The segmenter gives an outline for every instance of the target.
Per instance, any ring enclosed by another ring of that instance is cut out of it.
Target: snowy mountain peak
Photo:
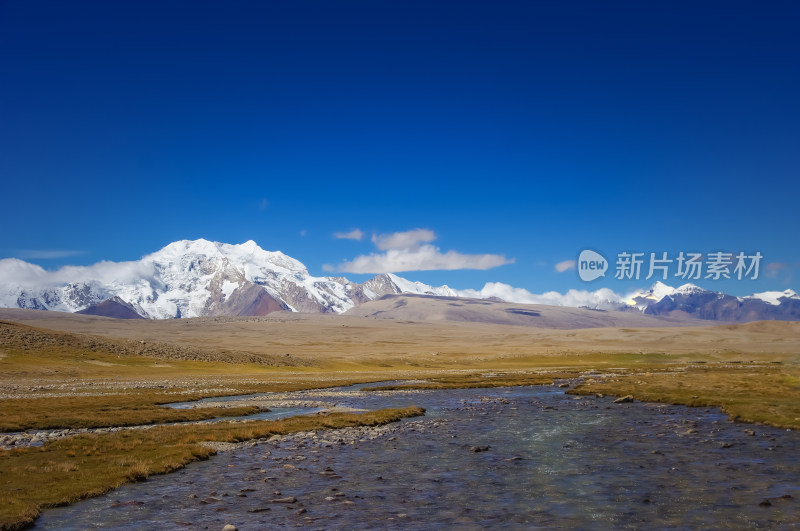
[[[362,284],[366,296],[371,299],[379,298],[384,295],[405,293],[425,295],[444,296],[458,296],[457,292],[447,286],[435,287],[419,282],[408,280],[391,273],[383,273],[376,276]]]
[[[196,257],[203,257],[207,259],[218,258],[226,258],[229,262],[238,266],[245,266],[249,265],[256,266],[270,265],[288,271],[300,273],[308,273],[305,265],[279,251],[265,251],[255,241],[251,240],[241,244],[229,244],[209,241],[204,239],[196,240],[183,240],[171,243],[160,250],[144,257],[143,259],[156,262],[172,259],[185,260],[187,256]]]
[[[676,290],[672,287],[665,284],[660,281],[656,281],[649,289],[637,291],[631,294],[625,299],[625,303],[630,306],[633,306],[642,311],[650,304],[661,300],[666,296],[673,294]]]
[[[665,284],[660,281],[656,281],[651,287],[649,291],[651,295],[654,300],[661,300],[665,296],[673,294],[676,290],[672,287]]]
[[[794,290],[788,289],[784,291],[770,291],[754,294],[743,299],[756,299],[761,300],[771,305],[781,305],[781,299],[789,299],[800,300],[800,296]]]
[[[457,293],[446,285],[439,287],[435,287],[416,281],[411,281],[390,273],[386,275],[395,285],[399,289],[398,293],[406,293],[426,295],[445,296],[457,297]]]
[[[196,240],[180,240],[169,244],[157,251],[145,257],[146,258],[151,257],[160,258],[184,256],[188,254],[199,255],[216,255],[220,254],[219,249],[216,243],[203,239]]]
[[[800,296],[792,290],[766,292],[739,298],[724,293],[705,290],[691,283],[674,288],[660,281],[623,299],[607,287],[594,292],[569,291],[565,296],[553,291],[537,297],[525,290],[498,283],[487,283],[483,290],[455,290],[445,286],[435,287],[386,272],[358,285],[342,277],[313,277],[301,262],[278,251],[265,251],[253,239],[240,244],[229,244],[199,239],[175,241],[135,262],[101,262],[88,266],[66,266],[54,271],[13,258],[0,260],[0,307],[23,308],[71,312],[82,311],[108,316],[135,315],[157,319],[223,315],[264,315],[273,311],[287,310],[301,312],[341,313],[355,306],[388,294],[408,294],[456,297],[476,297],[499,296],[508,301],[585,307],[587,297],[591,297],[588,307],[623,309],[634,307],[645,313],[666,314],[675,311],[693,312],[702,307],[701,318],[729,320],[763,318],[800,319]]]
[[[676,294],[694,294],[708,291],[694,284],[690,283],[686,283],[678,287],[675,291]]]
[[[302,312],[343,313],[354,306],[386,294],[407,293],[456,296],[455,292],[446,286],[437,288],[389,274],[380,275],[362,284],[353,283],[345,278],[311,276],[303,263],[278,251],[265,251],[253,239],[240,244],[229,244],[199,239],[173,242],[137,261],[127,262],[101,262],[92,266],[68,267],[52,272],[20,260],[10,259],[0,261],[0,306],[63,311],[103,311],[128,305],[129,310],[144,317],[159,319],[216,315],[262,315],[271,311],[286,310]]]
[[[666,298],[671,298],[677,295],[685,296],[710,292],[690,283],[683,284],[676,289],[659,281],[657,281],[647,290],[641,290],[633,293],[626,298],[625,302],[628,306],[632,306],[644,312],[650,306],[657,304]]]
[[[239,244],[228,244],[199,239],[176,241],[134,262],[101,262],[92,266],[66,267],[54,272],[48,272],[32,264],[15,260],[5,260],[0,263],[4,283],[0,287],[0,306],[42,309],[75,312],[116,297],[128,304],[140,315],[151,318],[193,317],[207,315],[252,315],[244,312],[261,312],[285,309],[315,312],[342,312],[365,300],[363,294],[346,280],[310,276],[304,264],[278,251],[266,251],[252,240]],[[35,285],[13,280],[17,278],[37,278]]]

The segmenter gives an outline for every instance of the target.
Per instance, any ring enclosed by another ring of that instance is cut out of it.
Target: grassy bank
[[[601,393],[616,396],[631,395],[638,400],[703,407],[719,407],[735,421],[767,424],[778,427],[800,429],[800,371],[797,367],[763,364],[739,364],[705,365],[699,364],[665,370],[639,371],[622,373],[614,377],[601,379],[589,379],[570,392],[585,395]]]
[[[175,400],[160,393],[128,394],[93,396],[80,396],[52,398],[32,398],[0,400],[0,432],[19,431],[30,429],[91,428],[113,426],[131,426],[147,424],[205,420],[222,416],[241,416],[254,414],[260,411],[258,407],[250,406],[227,408],[172,409],[160,406],[156,404]]]
[[[127,430],[113,433],[76,436],[52,442],[42,447],[0,451],[0,482],[4,496],[0,503],[0,530],[16,530],[30,526],[43,508],[67,504],[106,492],[126,483],[143,480],[152,475],[174,471],[193,461],[206,458],[215,453],[214,449],[198,444],[204,441],[237,442],[274,435],[282,435],[302,431],[359,426],[373,426],[394,422],[406,417],[424,415],[424,408],[410,407],[403,409],[386,409],[360,414],[344,413],[295,417],[278,421],[259,421],[244,423],[223,422],[212,424],[164,426],[143,430]]]
[[[418,382],[403,384],[368,387],[362,388],[363,391],[386,391],[415,389],[420,390],[432,390],[478,388],[487,388],[534,385],[551,385],[555,379],[573,378],[579,375],[579,372],[565,371],[564,372],[521,374],[474,374],[438,377],[433,377],[424,382]]]
[[[90,394],[77,393],[71,396],[55,395],[44,391],[37,397],[0,399],[0,433],[33,429],[83,428],[94,428],[116,426],[128,426],[202,420],[220,417],[249,415],[261,410],[256,406],[245,406],[225,408],[213,407],[190,409],[174,409],[162,407],[166,403],[198,400],[202,398],[256,393],[296,391],[337,386],[345,386],[365,381],[349,379],[331,379],[324,382],[308,382],[300,381],[285,383],[226,380],[221,386],[198,391],[191,391],[177,386],[168,392],[145,389],[134,389],[109,391],[93,386]]]

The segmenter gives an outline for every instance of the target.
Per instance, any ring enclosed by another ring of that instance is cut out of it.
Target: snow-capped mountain
[[[771,291],[754,294],[743,299],[758,299],[772,305],[779,305],[782,303],[782,299],[795,300],[800,299],[800,296],[794,290],[788,289],[782,292],[778,291]]]
[[[684,284],[677,288],[669,286],[657,280],[648,290],[641,290],[629,296],[625,303],[630,306],[633,306],[643,311],[649,306],[660,301],[665,297],[675,295],[683,295],[698,294],[706,291],[691,283]]]
[[[643,311],[648,305],[657,302],[667,295],[674,293],[675,289],[657,280],[648,290],[641,290],[631,295],[625,302],[627,304],[635,307]]]
[[[588,307],[592,309],[640,311],[652,315],[678,315],[696,318],[739,322],[763,319],[800,320],[800,295],[791,290],[761,293],[739,298],[723,293],[705,290],[691,283],[675,288],[659,282],[624,298],[606,287],[592,292],[569,290],[565,295],[554,291],[538,295],[500,283],[487,283],[482,290],[455,290],[447,286],[436,287],[408,280],[393,274],[380,274],[360,284],[341,277],[313,277],[302,263],[280,252],[266,251],[252,241],[236,245],[201,240],[175,242],[135,262],[102,262],[89,266],[68,266],[52,272],[18,259],[0,259],[0,307],[65,311],[122,318],[143,317],[161,319],[184,317],[264,315],[276,311],[342,313],[353,307],[386,295],[406,294],[494,299],[517,303]]]
[[[158,319],[223,315],[261,315],[280,310],[304,312],[341,313],[357,305],[387,294],[405,293],[456,296],[456,292],[448,287],[434,287],[390,274],[379,275],[360,285],[340,277],[313,277],[302,263],[280,252],[266,251],[252,241],[234,245],[200,239],[177,241],[135,262],[106,262],[84,267],[68,267],[50,273],[38,266],[16,259],[0,260],[0,306],[83,313],[97,315],[154,318]]]
[[[362,285],[365,294],[370,300],[375,299],[387,294],[397,294],[404,293],[425,295],[446,296],[454,297],[459,296],[457,292],[447,286],[435,287],[418,282],[413,282],[390,273],[385,274],[380,274],[365,282]]]
[[[0,306],[77,312],[99,304],[115,297],[129,305],[141,316],[158,319],[218,315],[261,315],[277,310],[342,313],[357,303],[368,300],[360,286],[342,278],[312,277],[302,263],[280,252],[264,251],[252,240],[236,246],[199,239],[174,242],[136,262],[102,262],[93,266],[64,268],[53,275],[34,265],[13,259],[2,261],[3,282],[0,288]],[[5,272],[26,270],[25,279],[41,277],[48,285],[14,283],[14,275]]]
[[[657,281],[650,289],[633,294],[626,302],[646,314],[675,316],[680,315],[706,320],[717,320],[731,322],[745,322],[757,320],[800,320],[800,297],[792,289],[781,292],[766,292],[745,297],[735,297],[725,293],[705,290],[693,284],[685,284],[676,289]]]

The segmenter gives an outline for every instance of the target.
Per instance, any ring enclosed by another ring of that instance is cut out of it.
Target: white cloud
[[[575,269],[577,264],[576,265],[576,260],[566,260],[555,264],[555,270],[560,273],[569,270]]]
[[[27,259],[54,259],[75,256],[85,254],[85,251],[77,250],[60,250],[56,249],[48,250],[41,250],[21,249],[23,250],[18,250],[14,253],[20,258]]]
[[[436,239],[435,233],[428,229],[415,229],[409,231],[401,232],[397,232],[390,234],[373,235],[372,241],[379,250],[404,249],[409,249],[416,248],[419,244],[431,242]]]
[[[46,270],[40,266],[17,259],[0,259],[0,277],[5,285],[16,285],[32,288],[37,287],[42,288],[62,286],[72,282],[81,282],[98,281],[102,284],[127,283],[132,283],[141,278],[154,276],[154,268],[153,263],[148,261],[120,262],[103,261],[89,266],[65,266],[53,271]]]
[[[364,234],[361,230],[356,228],[348,232],[337,232],[333,233],[333,237],[337,239],[362,240]]]
[[[508,260],[505,256],[492,254],[463,254],[452,250],[445,253],[441,252],[439,248],[432,245],[424,245],[413,249],[390,249],[384,252],[358,256],[351,261],[344,262],[334,269],[340,272],[373,274],[412,271],[470,269],[485,270],[514,262],[513,258]],[[331,266],[327,266],[326,271],[334,270]]]
[[[103,261],[87,266],[65,266],[53,272],[53,276],[62,284],[69,282],[87,282],[91,280],[96,280],[104,284],[125,283],[132,283],[144,277],[148,278],[156,276],[153,262],[147,259],[140,261],[133,261],[121,262]]]
[[[3,284],[14,284],[27,287],[36,285],[48,277],[48,272],[40,266],[33,264],[14,258],[0,260],[0,278],[2,278]]]
[[[482,298],[497,297],[508,302],[524,304],[539,304],[574,307],[587,306],[593,308],[617,308],[624,304],[624,297],[607,288],[603,288],[593,291],[570,289],[564,294],[554,291],[547,292],[540,294],[535,294],[523,288],[516,288],[507,284],[496,282],[489,282],[480,290],[467,289],[457,291],[459,296],[473,298]]]
[[[360,255],[349,261],[345,261],[337,266],[327,264],[323,265],[323,271],[368,274],[391,273],[410,271],[474,269],[484,270],[512,263],[515,259],[509,259],[502,255],[490,254],[464,254],[451,250],[443,253],[439,248],[429,243],[437,238],[433,230],[425,229],[415,229],[409,231],[386,234],[374,234],[371,240],[378,250],[384,252]]]

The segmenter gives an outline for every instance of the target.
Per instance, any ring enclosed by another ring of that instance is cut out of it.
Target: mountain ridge
[[[446,286],[433,287],[385,272],[360,284],[343,277],[314,277],[303,263],[279,251],[265,251],[253,239],[237,245],[198,239],[172,242],[161,249],[130,262],[102,262],[89,266],[72,266],[53,272],[17,259],[0,259],[0,307],[62,311],[120,318],[143,318],[159,319],[212,316],[261,316],[277,311],[339,314],[387,295],[409,294],[436,297],[464,297],[487,300],[475,290],[456,290]],[[637,311],[649,315],[740,322],[764,319],[800,320],[800,296],[792,290],[762,292],[742,298],[707,290],[690,283],[675,288],[659,281],[646,290],[640,290],[627,297],[584,306],[590,309]],[[581,305],[561,304],[566,307]]]
[[[436,288],[388,274],[378,275],[362,284],[354,283],[343,277],[313,277],[301,262],[279,251],[265,251],[252,240],[239,244],[228,244],[199,239],[174,242],[133,262],[104,262],[91,266],[68,268],[75,278],[63,278],[41,286],[7,282],[0,286],[0,303],[1,307],[77,312],[118,317],[125,316],[135,318],[131,311],[142,317],[159,319],[208,316],[264,315],[276,311],[323,313],[342,313],[353,307],[388,293],[455,294],[449,287]],[[14,258],[0,261],[8,268],[39,268],[34,277],[46,277],[46,272],[37,266]]]
[[[523,326],[531,328],[562,329],[606,328],[614,327],[647,328],[699,325],[704,323],[686,316],[655,316],[636,311],[603,310],[539,304],[525,304],[494,300],[447,296],[402,293],[398,294],[386,294],[379,298],[348,310],[344,315],[364,318],[398,320],[404,322],[448,322],[479,323],[506,326]]]

